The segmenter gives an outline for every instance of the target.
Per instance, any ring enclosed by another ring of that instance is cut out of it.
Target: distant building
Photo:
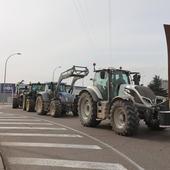
[[[5,83],[0,83],[0,104],[1,102],[6,103],[12,103],[12,96],[15,91],[15,84],[13,83],[7,83],[3,84]]]
[[[10,93],[14,93],[15,91],[15,84],[13,83],[7,83],[3,84],[5,83],[0,83],[0,93],[7,93],[5,94]]]

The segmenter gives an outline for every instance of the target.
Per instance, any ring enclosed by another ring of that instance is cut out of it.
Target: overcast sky
[[[6,58],[11,54],[17,52],[21,52],[23,56],[15,56],[10,59],[8,63],[7,74],[7,82],[17,82],[23,79],[27,82],[47,81],[51,81],[53,69],[58,66],[62,66],[62,68],[56,70],[56,81],[60,72],[74,65],[79,65],[88,66],[92,73],[92,63],[96,62],[98,67],[103,67],[108,66],[117,67],[121,66],[132,71],[140,71],[142,76],[142,83],[148,83],[156,73],[162,78],[167,80],[167,53],[165,36],[163,24],[170,23],[170,0],[111,0],[111,31],[109,31],[109,0],[0,0],[0,73],[0,82],[3,82],[4,68]],[[88,80],[92,75],[91,73],[86,79],[85,83],[88,84]],[[110,36],[111,38],[111,53],[109,46]]]

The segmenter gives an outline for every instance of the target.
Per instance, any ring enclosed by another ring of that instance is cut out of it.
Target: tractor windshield
[[[115,84],[119,84],[117,85],[124,84],[130,84],[129,76],[128,73],[120,71],[114,71],[112,74],[112,83]]]
[[[60,84],[59,88],[59,92],[66,92],[66,85],[64,84]]]
[[[45,84],[32,84],[32,91],[39,91],[37,92],[41,91],[44,91],[45,89]]]
[[[114,97],[118,95],[118,92],[121,84],[130,84],[129,74],[126,72],[124,72],[120,70],[115,70],[117,71],[113,71],[112,74],[112,90],[111,88],[112,92],[111,97]]]

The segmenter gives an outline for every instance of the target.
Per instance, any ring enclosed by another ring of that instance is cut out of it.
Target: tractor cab
[[[93,84],[100,92],[103,99],[103,100],[107,100],[109,101],[113,98],[119,95],[119,90],[121,85],[124,84],[130,84],[132,83],[132,79],[130,75],[130,72],[125,70],[120,69],[116,69],[110,68],[109,69],[95,70],[95,75],[93,80]]]

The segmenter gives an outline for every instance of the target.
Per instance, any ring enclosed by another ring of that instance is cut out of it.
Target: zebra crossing
[[[89,161],[86,159],[75,159],[75,153],[84,153],[84,157],[89,157],[85,154],[93,154],[94,151],[101,154],[104,149],[102,146],[97,145],[93,142],[89,143],[86,143],[83,135],[77,134],[70,131],[69,129],[61,127],[57,127],[51,123],[40,120],[37,118],[33,118],[26,116],[15,114],[6,113],[0,112],[0,144],[1,148],[10,150],[10,155],[7,154],[7,160],[11,170],[18,170],[27,168],[33,170],[37,170],[38,166],[43,170],[50,169],[57,170],[61,168],[72,169],[85,169],[108,170],[127,170],[124,166],[118,163],[114,162]],[[69,157],[63,156],[62,158],[62,152],[67,152],[71,155],[73,151],[72,157],[68,156]],[[42,155],[42,156],[38,153],[42,148],[46,155],[47,156]],[[19,152],[22,151],[21,155],[15,154],[16,150]],[[31,155],[35,148],[37,154]],[[53,152],[53,156],[48,155],[49,151]],[[61,142],[61,139],[64,139],[64,142]],[[54,140],[51,141],[50,142],[49,138]],[[24,147],[24,153],[22,150]],[[30,141],[30,136],[31,138],[32,141]],[[55,156],[55,152],[57,153]],[[36,141],[39,140],[39,142]]]

